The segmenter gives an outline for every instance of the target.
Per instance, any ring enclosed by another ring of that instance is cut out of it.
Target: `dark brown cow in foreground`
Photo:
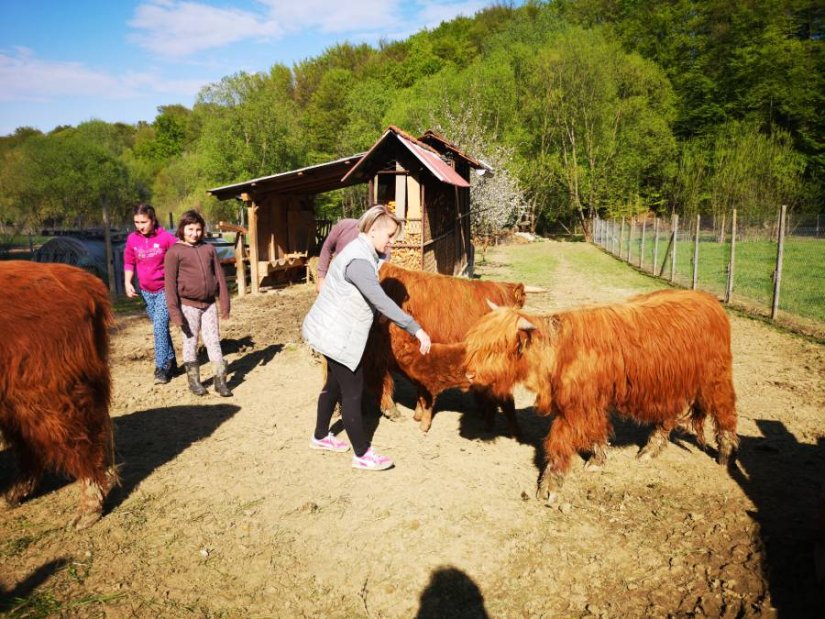
[[[525,300],[524,284],[475,280],[407,269],[390,263],[383,263],[379,273],[382,288],[401,307],[413,316],[435,343],[449,344],[461,342],[469,329],[479,318],[490,311],[488,299],[500,305],[522,307]],[[430,428],[435,397],[443,390],[453,387],[468,388],[461,355],[450,349],[440,350],[438,355],[430,359],[421,359],[416,340],[396,327],[377,320],[370,336],[364,356],[366,388],[380,396],[382,409],[390,418],[400,416],[393,400],[394,385],[390,370],[397,371],[407,376],[416,387],[418,403],[415,418],[425,433]],[[496,406],[500,405],[504,411],[514,435],[519,435],[512,396],[492,400],[483,389],[475,389],[479,405],[484,411],[488,426],[491,427]]]
[[[539,482],[538,495],[550,503],[555,499],[576,452],[591,451],[597,467],[605,461],[611,411],[641,423],[655,424],[656,429],[639,456],[655,457],[665,445],[672,429],[685,421],[692,425],[700,444],[704,446],[703,423],[708,413],[714,422],[719,451],[719,463],[726,463],[738,444],[729,321],[718,300],[703,292],[666,290],[640,296],[619,304],[561,312],[547,316],[532,316],[510,309],[498,309],[480,320],[466,336],[468,377],[475,383],[488,386],[495,395],[509,394],[516,383],[522,383],[537,394],[536,409],[540,414],[556,416],[545,442],[546,465]]]
[[[78,513],[72,523],[78,528],[86,528],[100,517],[104,498],[117,478],[113,466],[114,451],[112,425],[109,413],[111,381],[108,363],[109,328],[113,323],[108,291],[98,278],[76,267],[60,264],[9,261],[0,263],[0,319],[4,323],[0,348],[0,431],[17,456],[18,474],[5,498],[15,506],[32,493],[43,472],[50,470],[66,474],[81,481],[81,495]]]
[[[421,355],[418,340],[392,323],[388,333],[394,368],[402,373],[413,385],[418,393],[414,419],[419,422],[421,431],[427,432],[431,428],[435,400],[440,393],[452,388],[457,388],[466,391],[471,390],[476,395],[478,404],[482,410],[488,430],[492,429],[497,406],[501,406],[507,420],[510,431],[514,437],[520,438],[520,432],[515,413],[515,406],[512,397],[500,399],[492,397],[485,388],[472,385],[468,378],[464,361],[466,348],[464,343],[445,344],[433,343],[428,355]]]

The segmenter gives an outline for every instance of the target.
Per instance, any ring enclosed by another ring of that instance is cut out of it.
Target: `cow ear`
[[[485,299],[487,303],[491,310],[495,311],[495,310],[499,309],[499,306],[494,303],[490,300],[489,299]]]

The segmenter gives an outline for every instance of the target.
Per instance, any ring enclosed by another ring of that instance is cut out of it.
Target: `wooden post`
[[[109,289],[111,294],[115,296],[117,289],[117,283],[115,279],[112,244],[107,199],[103,198],[101,202],[102,208],[102,214],[104,229],[105,254],[107,266],[107,273]]]
[[[674,213],[672,217],[672,235],[671,258],[671,262],[670,283],[674,282],[676,271],[677,252],[678,230],[679,215]]]
[[[774,274],[774,280],[773,297],[771,313],[771,318],[775,319],[778,311],[781,279],[784,248],[784,243],[786,220],[786,216],[787,206],[783,204],[781,207],[780,214],[778,236],[778,243],[776,264],[776,268]]]
[[[698,280],[699,258],[700,227],[701,221],[701,216],[697,213],[696,220],[696,225],[694,247],[693,262],[692,285],[693,290],[697,289]],[[724,217],[723,219],[723,226],[724,224]]]
[[[628,234],[627,243],[626,261],[629,265],[631,261],[632,234],[634,226],[634,218],[630,218],[628,222]]]
[[[639,268],[643,270],[644,260],[645,244],[646,222],[646,214],[642,222],[642,229],[641,236],[640,249]]]
[[[654,246],[652,270],[654,276],[658,263],[658,257],[659,235],[659,219],[657,216],[655,219]]]
[[[731,232],[731,244],[729,261],[728,266],[728,274],[725,296],[725,303],[730,303],[732,297],[732,293],[734,285],[735,261],[736,236],[737,232],[737,213],[736,209],[733,209],[731,223],[732,227]]]
[[[620,260],[622,256],[622,249],[624,241],[624,234],[625,220],[622,216],[621,223],[620,232],[618,242],[618,256]]]
[[[246,296],[245,264],[244,257],[244,241],[243,234],[239,232],[236,233],[235,248],[236,278],[238,296]]]
[[[172,232],[172,234],[174,234],[175,226],[174,228],[173,215],[171,211],[168,214],[168,218],[169,224],[168,231]]]
[[[250,268],[251,290],[252,294],[260,294],[259,270],[258,267],[259,262],[258,247],[258,228],[257,215],[258,207],[252,200],[247,208],[249,227],[248,226],[249,234],[249,254]]]

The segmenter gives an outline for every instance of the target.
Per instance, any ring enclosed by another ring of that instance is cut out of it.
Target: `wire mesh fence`
[[[699,216],[684,219],[676,215],[669,219],[646,217],[604,220],[596,218],[593,222],[593,242],[618,258],[646,272],[682,287],[701,289],[715,294],[726,302],[792,325],[820,336],[825,334],[825,215],[795,215],[782,207],[773,221],[738,218],[736,211],[715,217]]]

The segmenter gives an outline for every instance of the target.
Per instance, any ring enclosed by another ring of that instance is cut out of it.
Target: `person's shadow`
[[[114,418],[115,460],[119,470],[120,486],[115,486],[108,495],[104,504],[104,516],[125,501],[134,489],[155,470],[174,459],[191,445],[209,436],[222,424],[240,410],[239,406],[227,404],[191,405],[149,409]],[[74,481],[60,475],[46,474],[29,500],[50,493]],[[0,452],[0,493],[12,483],[13,455],[10,448]]]
[[[225,338],[221,339],[221,351],[224,356],[240,352],[246,352],[242,357],[236,359],[227,365],[228,386],[233,389],[244,382],[247,375],[258,366],[265,366],[284,348],[283,344],[271,344],[261,349],[255,349],[255,343],[251,336],[245,336],[238,339]],[[201,346],[198,349],[198,364],[202,366],[209,363],[208,356],[205,347]],[[208,387],[214,383],[214,377],[210,376],[201,382]],[[251,348],[250,352],[245,351]]]
[[[0,613],[11,611],[18,605],[32,594],[36,589],[57,572],[65,567],[69,562],[69,558],[60,558],[48,562],[38,568],[11,590],[6,590],[0,585]]]
[[[825,482],[825,438],[819,437],[817,445],[800,444],[781,421],[757,419],[756,423],[763,437],[741,437],[737,458],[738,464],[730,467],[730,474],[753,502],[757,509],[749,515],[759,524],[761,540],[764,546],[765,578],[769,586],[772,604],[779,612],[779,617],[825,617],[825,583],[816,583],[814,548],[823,531],[817,529],[817,517],[821,518],[823,482]]]
[[[415,619],[487,619],[489,616],[485,608],[483,595],[474,581],[462,571],[456,568],[448,566],[442,566],[431,572],[430,581],[420,595],[420,606]]]

